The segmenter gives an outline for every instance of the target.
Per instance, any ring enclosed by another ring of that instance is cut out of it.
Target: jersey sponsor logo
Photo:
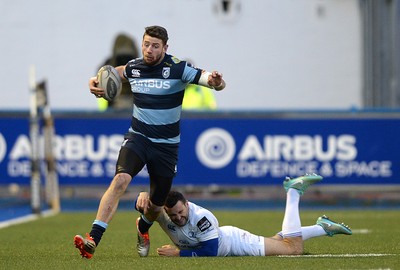
[[[205,217],[203,217],[197,224],[197,226],[201,232],[203,232],[210,228],[212,225],[210,221]]]
[[[189,237],[192,238],[196,238],[196,233],[193,231],[189,231],[188,234]]]
[[[163,78],[167,79],[170,75],[170,67],[164,67],[162,71],[162,74]]]
[[[177,64],[181,62],[177,57],[173,56],[172,55],[171,60],[176,64]]]
[[[167,226],[169,230],[175,232],[176,230],[175,226],[171,224],[168,224]]]
[[[132,77],[140,77],[140,70],[136,69],[132,69],[131,73]]]
[[[157,80],[154,79],[142,80],[135,79],[131,81],[131,84],[138,89],[148,89],[148,91],[137,91],[140,92],[147,92],[151,89],[149,88],[166,89],[170,89],[171,86],[170,81],[166,80],[161,80],[163,79]]]

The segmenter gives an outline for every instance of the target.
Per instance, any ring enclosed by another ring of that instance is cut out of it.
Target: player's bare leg
[[[124,173],[118,173],[114,178],[111,183],[109,187],[102,197],[97,214],[96,219],[108,224],[112,219],[118,207],[119,201],[122,196],[125,192],[127,187],[131,181],[132,177],[128,174]]]
[[[101,199],[97,214],[96,219],[93,223],[91,232],[85,238],[77,234],[74,238],[74,244],[76,248],[78,248],[82,257],[90,259],[93,255],[101,239],[103,234],[107,228],[108,224],[112,219],[116,211],[121,197],[124,193],[132,178],[129,174],[124,173],[120,173],[115,176],[106,192],[104,194]]]
[[[300,197],[309,186],[322,180],[322,177],[314,174],[310,175],[306,175],[292,179],[288,178],[283,182],[284,187],[287,192],[285,213],[282,225],[282,234],[283,238],[279,239],[277,236],[269,238],[264,238],[265,251],[265,255],[298,255],[303,253],[303,246],[302,231],[299,210],[299,205]]]

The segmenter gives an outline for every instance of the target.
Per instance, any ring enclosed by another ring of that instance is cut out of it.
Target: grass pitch
[[[351,226],[354,232],[353,236],[338,235],[331,237],[323,237],[311,239],[305,242],[305,255],[292,257],[246,257],[182,258],[161,258],[156,254],[155,249],[161,245],[170,243],[169,239],[163,234],[156,223],[151,230],[151,250],[148,258],[141,258],[137,255],[135,247],[136,241],[135,220],[138,213],[125,211],[117,212],[94,255],[91,260],[82,259],[73,245],[73,238],[75,234],[83,234],[89,231],[93,220],[95,216],[95,212],[81,213],[65,213],[31,222],[0,229],[0,269],[142,269],[183,269],[187,270],[196,269],[253,269],[387,269],[400,269],[400,246],[399,242],[400,228],[399,224],[400,216],[400,211],[390,210],[357,211],[353,210],[317,211],[301,210],[301,219],[304,226],[314,224],[318,216],[325,214],[337,221],[343,221]],[[221,225],[235,225],[256,234],[271,236],[280,230],[283,217],[283,211],[266,210],[268,211],[213,211],[219,219]]]

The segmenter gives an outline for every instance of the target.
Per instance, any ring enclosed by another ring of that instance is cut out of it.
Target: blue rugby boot
[[[306,189],[310,186],[322,180],[323,177],[314,173],[312,174],[306,174],[302,176],[296,178],[292,178],[286,177],[285,182],[284,180],[283,185],[286,191],[287,192],[289,188],[292,188],[297,190],[300,195],[303,195]]]
[[[317,219],[316,224],[320,226],[324,229],[328,236],[332,237],[333,235],[338,234],[352,235],[352,232],[349,226],[343,223],[339,223],[331,220],[327,216],[323,215]]]

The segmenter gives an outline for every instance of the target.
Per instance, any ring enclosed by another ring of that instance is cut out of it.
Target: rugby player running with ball
[[[119,74],[122,81],[129,81],[134,97],[132,118],[130,126],[122,144],[117,161],[115,175],[101,199],[96,217],[92,225],[91,232],[84,237],[78,234],[74,238],[74,244],[79,250],[82,257],[90,259],[93,255],[102,237],[117,209],[119,201],[133,178],[146,166],[149,174],[150,182],[149,205],[137,221],[138,239],[137,248],[140,256],[147,256],[150,244],[149,229],[160,213],[170,190],[177,169],[178,151],[180,140],[180,119],[185,88],[189,84],[196,84],[208,87],[219,91],[225,88],[225,82],[222,78],[222,74],[216,71],[210,72],[193,67],[185,61],[181,61],[172,55],[167,54],[168,44],[168,34],[166,29],[160,26],[150,26],[145,28],[141,46],[142,57],[129,61],[126,65],[115,67]],[[99,82],[95,76],[89,79],[90,92],[99,98],[105,95],[104,89],[97,87]]]

